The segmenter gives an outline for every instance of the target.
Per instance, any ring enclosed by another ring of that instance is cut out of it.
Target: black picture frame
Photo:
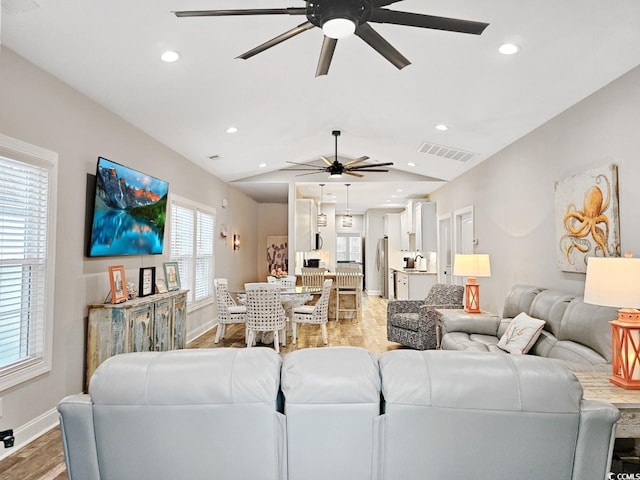
[[[156,267],[143,267],[139,269],[139,284],[138,293],[139,297],[143,297],[148,296],[154,294],[156,273]]]

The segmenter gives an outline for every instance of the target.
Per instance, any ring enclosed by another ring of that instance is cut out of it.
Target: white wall
[[[636,209],[640,202],[640,142],[638,114],[640,110],[640,66],[550,121],[431,195],[431,199],[437,202],[438,215],[473,204],[475,213],[475,235],[479,241],[476,252],[491,254],[492,277],[479,279],[481,286],[481,308],[501,313],[505,295],[513,283],[527,283],[582,294],[584,286],[584,274],[561,273],[556,266],[556,237],[554,219],[554,183],[568,176],[612,163],[619,164],[620,226],[622,251],[631,250],[635,256],[640,256],[640,218]]]
[[[38,428],[39,417],[51,412],[62,397],[82,391],[87,304],[103,302],[108,288],[107,267],[113,264],[123,264],[129,277],[137,280],[138,268],[155,265],[161,272],[166,256],[121,257],[106,259],[89,259],[85,257],[85,197],[87,174],[95,174],[97,158],[100,155],[170,182],[169,192],[215,208],[218,223],[227,223],[230,233],[240,233],[243,242],[242,249],[236,253],[218,234],[216,244],[216,275],[228,277],[232,288],[246,281],[255,281],[258,250],[257,225],[261,225],[258,204],[242,193],[232,188],[73,89],[3,47],[0,53],[0,132],[7,135],[59,153],[57,213],[53,368],[49,374],[0,393],[3,403],[3,415],[0,419],[0,430],[11,428],[18,430],[18,443]],[[212,325],[216,315],[216,308],[212,305],[188,316],[188,331],[191,336]],[[228,199],[228,208],[222,208],[222,198]]]

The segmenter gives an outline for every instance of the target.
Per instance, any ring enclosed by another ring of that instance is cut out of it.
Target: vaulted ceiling
[[[3,0],[1,43],[49,72],[218,177],[233,184],[261,202],[285,202],[289,182],[301,182],[300,189],[317,198],[321,182],[340,192],[349,181],[351,210],[400,205],[409,197],[426,195],[449,180],[455,178],[640,63],[640,3],[636,0],[482,0],[403,0],[385,7],[395,10],[480,21],[490,24],[481,36],[386,24],[371,26],[412,63],[400,71],[357,36],[339,40],[328,75],[314,77],[324,35],[319,28],[310,29],[245,61],[234,57],[302,23],[305,18],[286,15],[178,18],[171,11],[188,10],[305,7],[302,0],[189,0],[121,1]],[[281,172],[291,162],[320,164],[320,156],[335,157],[332,130],[341,130],[337,153],[344,162],[367,154],[372,162],[393,162],[392,173],[368,173],[364,178],[330,179],[324,174],[295,177],[295,172]],[[508,41],[522,49],[516,55],[501,55],[497,48]],[[179,61],[164,64],[159,57],[166,49],[180,52]],[[463,160],[451,158],[450,149],[460,153]],[[449,127],[445,132],[434,128],[441,123]],[[230,125],[238,128],[236,133],[225,132]]]

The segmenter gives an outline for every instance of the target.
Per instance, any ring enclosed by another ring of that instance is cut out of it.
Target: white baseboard
[[[24,425],[14,430],[15,443],[14,447],[0,451],[0,461],[19,450],[34,440],[58,425],[59,423],[59,418],[57,410],[54,408]]]
[[[202,325],[187,333],[187,343],[191,342],[212,329],[219,323],[216,319]]]

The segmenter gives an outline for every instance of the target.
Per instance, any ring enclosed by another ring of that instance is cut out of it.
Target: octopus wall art
[[[558,266],[561,271],[586,273],[587,258],[591,256],[620,256],[620,247],[618,201],[617,164],[612,164],[607,166],[569,177],[557,182],[555,186],[556,196],[556,227],[558,242]]]

